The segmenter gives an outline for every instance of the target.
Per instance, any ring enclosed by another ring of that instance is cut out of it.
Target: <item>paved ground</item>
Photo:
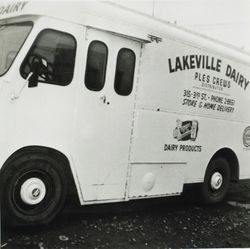
[[[98,248],[127,249],[134,248],[138,249],[145,248],[153,248],[158,249],[173,248],[218,247],[250,247],[250,181],[244,181],[239,185],[232,188],[228,194],[226,202],[222,204],[210,206],[199,205],[192,190],[187,191],[184,197],[147,200],[128,202],[130,203],[104,205],[92,207],[73,207],[71,203],[66,207],[60,216],[49,226],[11,230],[4,230],[4,241],[3,248],[10,249],[77,249],[81,248],[92,249]]]

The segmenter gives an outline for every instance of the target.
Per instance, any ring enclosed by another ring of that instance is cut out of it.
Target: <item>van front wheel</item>
[[[64,171],[56,160],[44,154],[35,153],[37,154],[33,154],[23,155],[12,162],[9,165],[2,173],[3,184],[0,185],[4,187],[1,197],[3,219],[5,224],[13,226],[20,225],[30,225],[47,224],[56,216],[63,206],[65,200],[67,188],[67,178],[64,173]]]
[[[211,160],[207,168],[204,179],[201,189],[202,198],[205,203],[217,203],[222,201],[227,193],[230,181],[230,167],[227,161],[223,158],[218,157]]]

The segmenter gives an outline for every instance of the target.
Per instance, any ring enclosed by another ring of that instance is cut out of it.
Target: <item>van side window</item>
[[[32,63],[38,60],[42,60],[43,64],[45,67],[43,74],[39,78],[39,82],[43,82],[58,85],[64,86],[69,84],[72,80],[74,72],[76,49],[76,42],[73,36],[67,33],[49,29],[45,29],[37,37],[29,52],[21,66],[21,74],[25,79],[30,72]]]
[[[107,59],[108,55],[108,50],[107,45],[100,41],[92,41],[89,46],[86,66],[85,79],[85,84],[88,89],[94,91],[99,91],[104,87],[106,72]]]
[[[117,94],[124,96],[128,96],[132,91],[133,86],[133,82],[135,66],[135,54],[131,49],[123,48],[119,51],[117,58],[114,87]]]

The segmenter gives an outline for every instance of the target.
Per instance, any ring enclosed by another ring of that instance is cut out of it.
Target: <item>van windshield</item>
[[[32,28],[32,23],[22,23],[18,24],[0,25],[0,76],[7,72],[14,60],[21,47]]]

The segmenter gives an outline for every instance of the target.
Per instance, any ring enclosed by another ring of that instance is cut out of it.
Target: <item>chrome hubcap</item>
[[[216,172],[212,175],[210,185],[211,183],[211,187],[213,190],[217,190],[221,188],[223,182],[223,178],[221,174],[218,172]]]
[[[36,205],[40,203],[44,198],[46,194],[46,187],[44,183],[41,179],[37,178],[34,177],[27,180],[22,184],[20,191],[20,196],[23,202],[29,205]]]

